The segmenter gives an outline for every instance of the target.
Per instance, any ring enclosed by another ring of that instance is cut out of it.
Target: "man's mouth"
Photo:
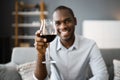
[[[69,30],[63,30],[65,31],[60,30],[60,34],[63,36],[65,36],[69,35]]]

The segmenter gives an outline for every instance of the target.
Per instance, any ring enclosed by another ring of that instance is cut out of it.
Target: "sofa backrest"
[[[33,61],[37,59],[37,50],[33,47],[17,47],[13,48],[13,49],[11,61],[12,62],[18,65],[21,64],[28,62]],[[109,80],[113,80],[114,75],[114,71],[113,66],[114,68],[113,63],[113,59],[117,59],[120,60],[120,49],[101,49],[101,51],[102,55],[107,67],[109,75]],[[90,74],[88,75],[91,75],[91,71]]]
[[[103,58],[105,62],[108,72],[109,76],[109,80],[113,80],[114,76],[114,70],[113,59],[117,59],[120,60],[120,49],[102,49],[100,50]],[[88,78],[88,79],[92,77],[93,76],[91,71],[89,66],[88,68],[88,76],[87,74]]]
[[[11,62],[17,64],[17,65],[21,64],[32,61],[36,60],[37,56],[37,50],[33,47],[14,47],[12,51]]]
[[[109,76],[109,80],[113,80],[114,74],[114,68],[113,63],[113,59],[117,59],[120,60],[120,49],[101,49],[101,53],[106,64],[108,70]]]

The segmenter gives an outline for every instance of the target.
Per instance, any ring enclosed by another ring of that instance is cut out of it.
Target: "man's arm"
[[[90,65],[93,75],[93,77],[89,80],[108,80],[108,74],[106,66],[101,54],[100,51],[96,45],[97,44],[95,44],[92,49],[91,51],[90,58],[91,56],[90,61]]]
[[[39,80],[44,80],[46,78],[47,74],[46,65],[41,62],[45,61],[45,55],[42,55],[38,54],[38,60],[37,58],[36,68],[34,74],[35,72],[35,77]]]
[[[36,64],[36,68],[34,73],[36,78],[39,80],[43,80],[47,77],[47,73],[46,64],[41,63],[44,61],[45,61],[45,57],[46,49],[48,45],[46,42],[46,39],[40,37],[40,31],[37,31],[36,34],[35,41],[34,45],[36,49],[38,52],[37,60]]]

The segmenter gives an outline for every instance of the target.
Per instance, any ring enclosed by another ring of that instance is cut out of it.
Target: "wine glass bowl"
[[[46,38],[48,43],[52,41],[53,41],[57,34],[56,27],[54,25],[52,20],[48,19],[43,19],[45,20],[41,20],[41,25],[40,29],[41,33],[40,31],[40,35],[42,38]]]

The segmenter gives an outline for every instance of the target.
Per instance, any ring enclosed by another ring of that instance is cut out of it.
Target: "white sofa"
[[[0,78],[1,78],[1,72],[3,75],[4,72],[4,74],[2,77],[4,76],[8,76],[8,79],[1,79],[0,80],[21,80],[20,77],[21,76],[17,73],[16,68],[16,66],[26,63],[31,62],[37,59],[37,50],[33,47],[17,47],[13,48],[11,59],[12,60],[8,63],[4,65],[0,66]],[[114,75],[114,71],[113,66],[114,68],[113,63],[113,59],[116,59],[120,60],[120,49],[109,49],[111,50],[107,49],[102,49],[101,51],[103,58],[104,59],[109,73],[109,78],[110,76],[109,80],[113,80]],[[10,77],[14,74],[15,74],[14,77],[15,78]],[[90,71],[89,76],[90,77],[92,75]],[[5,71],[6,71],[5,74],[4,71]],[[11,72],[12,74],[9,73]],[[8,75],[5,75],[6,74]],[[18,78],[19,76],[19,79]]]
[[[17,47],[13,48],[13,49],[10,63],[6,65],[10,65],[10,66],[14,65],[14,66],[22,64],[33,61],[35,60],[37,56],[37,52],[35,48],[33,47]]]
[[[37,52],[35,48],[33,47],[14,47],[12,51],[11,61],[8,63],[4,64],[0,64],[0,80],[22,80],[20,75],[17,70],[17,66],[18,66],[25,63],[31,62],[35,60],[36,60],[37,56]]]

